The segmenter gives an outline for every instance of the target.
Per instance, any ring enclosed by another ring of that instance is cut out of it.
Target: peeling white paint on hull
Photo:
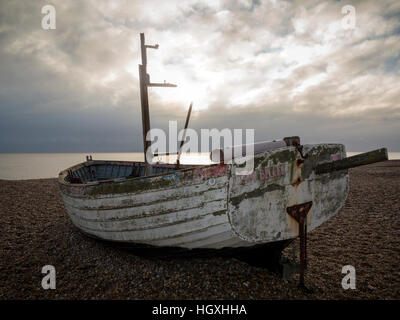
[[[296,164],[301,154],[293,147],[285,147],[256,154],[254,174],[247,176],[240,176],[235,174],[240,165],[236,164],[224,164],[195,167],[161,173],[155,176],[123,178],[118,176],[106,181],[95,181],[95,174],[134,172],[137,163],[120,162],[88,161],[70,169],[79,173],[79,178],[85,183],[72,183],[67,181],[68,169],[60,173],[59,182],[66,209],[73,223],[84,232],[93,236],[112,241],[140,243],[158,246],[193,248],[207,248],[242,247],[294,238],[298,235],[297,223],[286,214],[286,206],[313,200],[313,206],[307,221],[310,231],[334,215],[343,204],[348,192],[348,174],[346,169],[333,174],[316,175],[313,171],[315,164],[345,156],[344,146],[340,145],[306,145],[303,151],[311,156],[301,165]]]

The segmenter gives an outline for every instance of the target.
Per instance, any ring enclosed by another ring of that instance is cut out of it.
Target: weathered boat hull
[[[307,159],[303,160],[295,147],[288,147],[266,152],[255,156],[254,161],[254,170],[251,175],[243,176],[234,173],[241,168],[234,164],[230,180],[228,212],[233,231],[241,238],[251,242],[269,242],[294,238],[298,236],[298,222],[287,214],[287,208],[296,205],[312,201],[312,206],[308,213],[306,223],[309,231],[313,230],[338,212],[346,200],[349,189],[349,182],[348,169],[316,176],[314,170],[316,164],[329,162],[346,157],[344,146],[337,144],[324,144],[322,145],[303,145],[303,153],[307,155]]]
[[[102,181],[91,181],[100,171],[99,161],[89,161],[70,169],[79,170],[85,183],[72,183],[67,181],[68,170],[60,173],[59,181],[66,209],[73,223],[85,233],[102,239],[120,242],[144,244],[161,247],[202,248],[238,248],[286,240],[297,237],[298,233],[297,223],[286,213],[286,206],[313,200],[313,206],[307,220],[310,231],[335,214],[343,204],[348,192],[348,174],[346,169],[333,174],[316,176],[312,169],[316,163],[334,160],[345,156],[344,145],[304,145],[304,152],[309,154],[309,159],[303,164],[299,164],[300,155],[295,147],[286,147],[257,154],[254,159],[255,169],[252,175],[236,175],[242,166],[238,163],[213,165],[188,168],[145,177],[124,178],[116,173],[117,179]],[[109,166],[134,166],[133,163],[108,162]],[[126,173],[127,169],[118,168],[118,172]],[[97,168],[97,174],[90,173],[93,168]]]

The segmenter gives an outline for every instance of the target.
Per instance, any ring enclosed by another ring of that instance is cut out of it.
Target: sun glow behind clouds
[[[173,67],[169,67],[156,72],[150,72],[152,68],[148,68],[148,72],[150,75],[151,82],[163,83],[164,81],[178,85],[174,88],[169,88],[149,87],[148,90],[150,96],[156,96],[167,104],[176,104],[189,105],[190,102],[193,102],[193,110],[200,110],[208,108],[210,104],[211,98],[209,95],[209,88],[215,80],[215,76],[211,79],[203,81],[204,82],[194,80],[190,77],[177,66]],[[129,63],[124,69],[135,78],[139,81],[138,72],[138,63],[136,60]],[[204,71],[201,78],[205,78],[208,76]],[[199,70],[193,70],[193,73],[197,73],[199,73]],[[197,78],[201,76],[197,74]]]
[[[218,32],[210,32],[210,36],[205,39],[201,33],[196,37],[191,34],[174,34],[168,32],[153,32],[146,35],[146,44],[159,44],[160,48],[156,50],[148,50],[148,71],[151,82],[167,82],[177,84],[177,88],[149,88],[149,94],[168,104],[188,105],[193,100],[195,110],[205,110],[222,96],[226,107],[233,107],[256,103],[266,95],[271,95],[272,87],[277,80],[290,79],[293,71],[302,66],[310,65],[317,59],[321,59],[332,51],[331,43],[319,42],[305,45],[300,43],[290,36],[277,42],[275,49],[260,50],[261,44],[255,40],[237,41],[222,43]],[[317,74],[287,90],[290,97],[304,93],[308,87],[318,84],[327,77],[323,74]],[[133,39],[131,50],[138,52],[138,57],[126,65],[125,70],[138,80],[138,64],[140,63],[139,40]],[[220,20],[220,12],[216,12],[217,20]],[[219,52],[214,51],[217,46],[221,46]]]
[[[159,95],[160,99],[166,103],[169,104],[169,103],[173,104],[175,103],[180,105],[187,106],[193,101],[193,110],[200,110],[208,108],[210,102],[208,98],[206,87],[199,88],[196,84],[178,83],[178,86],[175,88],[168,88],[164,89],[158,88],[149,88],[149,94],[155,94]]]
[[[115,81],[117,77],[116,73],[114,72],[112,72],[107,75],[107,76],[102,79],[103,84],[106,85],[111,82]]]
[[[114,92],[108,96],[125,98],[126,94],[118,94],[130,79],[126,76],[127,72],[132,78],[138,91],[138,65],[140,61],[139,32],[145,32],[147,44],[160,44],[159,50],[148,49],[148,72],[152,82],[167,82],[177,84],[177,88],[149,88],[150,104],[188,106],[192,100],[194,110],[203,110],[217,105],[234,108],[246,105],[267,106],[269,102],[289,101],[296,110],[296,105],[313,106],[322,100],[312,101],[314,95],[318,96],[318,89],[336,82],[345,75],[342,70],[349,70],[346,60],[354,59],[353,55],[368,55],[355,44],[363,40],[369,27],[364,26],[351,33],[344,31],[341,24],[340,4],[323,2],[307,8],[295,3],[261,1],[256,4],[250,1],[235,2],[221,1],[208,3],[192,0],[187,2],[177,2],[173,5],[159,2],[155,11],[153,2],[132,2],[130,10],[124,2],[100,8],[103,15],[107,16],[106,23],[107,34],[119,43],[123,34],[126,40],[117,54],[124,54],[124,64],[118,63],[104,71],[92,69],[90,74],[95,80]],[[358,106],[347,107],[340,111],[348,114],[366,104],[362,103]],[[337,110],[337,101],[331,101],[326,105],[327,110]],[[141,12],[132,19],[128,12]],[[349,83],[350,79],[342,79],[342,83]],[[360,9],[360,21],[364,20]],[[349,96],[348,101],[357,101]],[[115,55],[113,61],[120,61]],[[356,67],[363,68],[357,62]],[[365,88],[372,85],[367,83]]]

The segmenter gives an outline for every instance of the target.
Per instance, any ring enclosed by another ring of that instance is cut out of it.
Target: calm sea
[[[58,177],[59,172],[79,163],[86,161],[86,155],[91,155],[93,160],[111,160],[134,161],[143,161],[144,157],[143,153],[48,153],[10,154],[0,153],[0,179],[18,180],[23,179],[28,179],[51,178]],[[181,164],[190,163],[206,164],[210,162],[209,157],[209,153],[194,153],[190,155],[186,154],[182,154],[181,159]],[[163,161],[174,163],[177,157],[171,156]]]
[[[54,178],[58,176],[59,172],[76,164],[86,161],[86,155],[89,153],[56,153],[24,154],[20,153],[16,154],[0,154],[0,179],[18,180],[25,179]],[[90,153],[94,160],[112,160],[135,161],[143,161],[143,153]],[[209,163],[209,153],[199,154],[190,155],[182,154],[181,163]],[[389,152],[389,160],[400,159],[400,152]],[[348,152],[347,156],[358,154],[360,152]],[[174,159],[167,160],[173,163]]]

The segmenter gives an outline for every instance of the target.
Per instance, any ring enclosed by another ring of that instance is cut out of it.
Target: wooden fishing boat
[[[207,165],[182,166],[178,171],[175,165],[164,164],[152,165],[152,175],[145,175],[145,162],[138,162],[89,160],[61,172],[59,176],[59,182],[66,209],[75,225],[87,234],[103,239],[121,242],[141,243],[156,246],[195,248],[210,248],[241,247],[296,238],[299,234],[297,219],[288,214],[287,209],[296,205],[311,203],[306,219],[307,229],[311,231],[335,215],[345,202],[349,188],[349,177],[347,168],[355,165],[351,158],[346,158],[344,146],[340,144],[302,145],[302,152],[295,146],[288,146],[256,153],[254,157],[254,172],[249,175],[237,175],[236,171],[242,166],[239,161],[228,164],[223,163]],[[356,156],[357,165],[369,163],[387,158],[386,149]],[[326,172],[316,173],[318,169],[331,162],[337,166]],[[338,164],[345,162],[346,169]]]
[[[349,189],[349,168],[379,161],[387,160],[387,149],[382,149],[347,158],[344,144],[301,144],[299,137],[288,137],[278,141],[255,144],[255,154],[250,156],[231,148],[211,152],[211,160],[217,155],[221,156],[219,162],[205,165],[180,165],[178,156],[176,164],[150,164],[145,157],[145,162],[109,161],[94,160],[90,157],[84,162],[59,173],[59,184],[66,209],[74,225],[88,235],[102,239],[116,242],[142,244],[157,247],[176,247],[190,249],[250,248],[261,244],[278,244],[279,250],[300,235],[300,257],[304,268],[306,257],[306,234],[328,220],[338,212],[345,202]],[[175,86],[167,83],[151,83],[146,70],[146,48],[158,48],[144,44],[144,35],[141,33],[142,63],[139,67],[141,95],[144,151],[148,149],[149,143],[145,138],[150,128],[147,86]],[[254,161],[254,170],[247,175],[242,172],[244,160]],[[186,130],[191,110],[190,106],[185,126]]]

